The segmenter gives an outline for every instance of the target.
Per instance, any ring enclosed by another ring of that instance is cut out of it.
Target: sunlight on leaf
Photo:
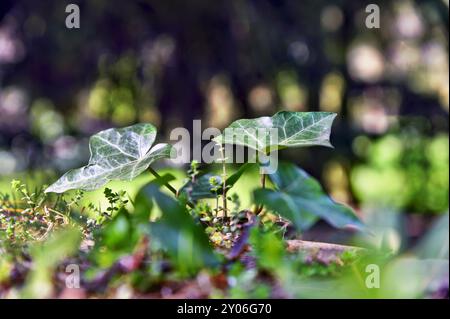
[[[119,129],[112,128],[102,131],[94,135],[90,139],[89,144],[91,155],[88,165],[81,168],[72,170],[63,175],[59,180],[46,189],[47,194],[49,192],[61,193],[71,189],[94,190],[104,185],[111,180],[131,180],[146,170],[151,163],[157,160],[170,157],[172,146],[167,144],[158,144],[152,147],[156,137],[156,128],[150,124],[137,124],[135,125]]]

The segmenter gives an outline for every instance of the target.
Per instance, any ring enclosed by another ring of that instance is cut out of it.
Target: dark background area
[[[377,1],[381,15],[379,29],[368,29],[365,24],[367,2],[361,1],[112,1],[74,1],[81,9],[81,29],[67,29],[65,8],[69,1],[2,1],[0,5],[0,162],[0,179],[8,182],[14,174],[45,169],[58,172],[81,165],[87,159],[86,138],[97,131],[113,126],[125,126],[137,122],[151,122],[159,127],[161,139],[167,139],[171,129],[178,126],[192,129],[192,119],[203,119],[204,126],[223,128],[237,118],[271,115],[279,110],[304,111],[331,111],[339,113],[332,134],[333,151],[317,148],[288,152],[282,155],[295,161],[324,182],[333,196],[344,201],[373,202],[385,201],[388,205],[419,212],[443,212],[448,206],[448,1]]]

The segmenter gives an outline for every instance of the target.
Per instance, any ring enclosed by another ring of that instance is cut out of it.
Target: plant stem
[[[215,217],[217,217],[219,209],[219,198],[217,194],[216,196],[216,206],[215,213]]]
[[[266,174],[263,173],[264,174],[261,174],[260,180],[261,182],[261,186],[264,190],[265,186],[266,178]]]
[[[166,183],[165,181],[164,186],[168,189],[176,196],[178,196],[178,193],[176,189],[167,182]],[[153,175],[157,178],[161,178],[161,177],[153,168],[149,167],[148,168],[148,169],[152,175]]]
[[[261,187],[264,189],[265,188],[266,180],[266,174],[262,173],[260,176]],[[256,208],[255,213],[255,215],[259,215],[263,209],[263,205],[260,205],[260,206]]]
[[[171,191],[175,196],[176,197],[178,197],[178,193],[176,189],[171,185],[167,182],[165,182],[164,185],[167,189]],[[148,168],[149,172],[157,178],[161,178],[161,177],[153,168],[149,166]],[[190,208],[194,208],[194,204],[188,201],[186,203]]]
[[[222,177],[222,183],[223,181],[222,190],[223,208],[224,216],[226,219],[227,215],[227,199],[226,192],[227,194],[226,183],[226,176],[227,178],[226,170],[226,166],[224,153],[224,149],[223,144],[220,149],[221,154],[222,158],[222,170],[223,168]]]

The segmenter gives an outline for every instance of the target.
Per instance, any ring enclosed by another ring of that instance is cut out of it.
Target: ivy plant
[[[113,179],[124,180],[131,180],[139,175],[148,168],[150,164],[159,159],[170,157],[172,146],[168,144],[161,143],[152,147],[156,138],[157,132],[156,128],[150,124],[137,124],[129,127],[118,129],[113,128],[102,131],[92,136],[89,141],[90,157],[89,163],[85,166],[77,169],[71,170],[65,174],[56,182],[46,189],[46,192],[50,192],[61,193],[73,189],[79,189],[88,191],[97,189]]]
[[[140,236],[147,233],[158,241],[174,259],[188,271],[195,268],[216,263],[218,259],[210,244],[221,242],[220,235],[228,241],[238,242],[240,237],[246,237],[243,231],[238,232],[237,238],[233,238],[232,231],[239,229],[239,223],[262,220],[257,217],[263,212],[278,215],[287,220],[299,231],[305,231],[321,218],[336,228],[352,227],[361,229],[365,227],[350,207],[334,202],[323,190],[318,181],[292,163],[279,163],[277,171],[268,175],[272,186],[266,188],[266,174],[261,172],[260,187],[253,192],[254,210],[232,211],[227,208],[227,201],[236,202],[236,198],[229,197],[227,193],[235,184],[249,167],[257,164],[245,163],[232,175],[227,174],[225,153],[225,144],[238,145],[254,149],[258,153],[266,155],[283,149],[313,146],[322,146],[331,147],[330,139],[331,127],[336,114],[327,112],[293,112],[281,111],[270,117],[262,117],[254,119],[240,119],[230,124],[229,129],[238,129],[240,133],[230,138],[226,131],[212,140],[219,145],[222,155],[221,161],[222,174],[208,172],[202,175],[197,162],[192,163],[187,182],[178,190],[170,185],[171,176],[160,176],[150,165],[158,160],[171,157],[173,146],[162,143],[154,145],[157,133],[156,128],[150,124],[139,124],[119,129],[113,128],[97,133],[90,138],[89,144],[91,155],[89,162],[86,166],[69,171],[45,191],[59,193],[74,189],[90,191],[101,187],[111,180],[131,180],[148,169],[157,179],[142,188],[133,202],[135,209],[134,218],[126,217],[127,223],[134,223],[130,229],[136,229],[130,237]],[[223,199],[222,206],[217,205],[214,211],[202,202],[206,198]],[[150,218],[150,213],[156,205],[163,214],[157,218]],[[158,189],[162,185],[167,187],[174,195],[169,196]],[[277,139],[270,136],[276,131]],[[121,217],[115,217],[113,221],[122,220]]]

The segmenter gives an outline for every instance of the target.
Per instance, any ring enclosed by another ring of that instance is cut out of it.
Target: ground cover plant
[[[441,252],[432,252],[429,248],[435,242],[445,240],[448,214],[436,224],[434,233],[416,246],[417,255],[427,254],[427,261],[434,271],[430,276],[421,260],[399,258],[389,236],[361,220],[351,207],[335,202],[323,189],[319,182],[294,163],[280,161],[275,171],[269,173],[258,166],[264,165],[260,158],[285,149],[312,146],[331,146],[330,139],[332,124],[336,114],[327,112],[292,112],[282,111],[270,117],[236,120],[228,128],[240,128],[239,134],[232,139],[225,133],[212,139],[220,151],[219,171],[195,161],[191,163],[181,187],[173,187],[175,177],[171,174],[161,174],[152,167],[157,162],[174,156],[173,145],[157,142],[157,130],[151,123],[143,123],[121,128],[111,128],[95,134],[89,139],[90,159],[86,166],[68,171],[51,185],[32,190],[18,180],[12,181],[13,195],[2,194],[0,202],[1,253],[0,266],[0,295],[7,297],[87,297],[270,298],[329,297],[418,297],[442,294],[440,280],[447,264],[441,261]],[[351,234],[355,245],[341,245],[301,240],[302,234],[320,221]],[[226,145],[238,145],[255,150],[256,162],[247,161],[231,172],[224,150]],[[252,204],[241,208],[240,193],[233,192],[236,183],[252,168],[259,172],[251,192]],[[113,180],[130,181],[142,174],[150,174],[154,177],[132,197],[124,191],[113,190],[106,184]],[[83,206],[82,198],[89,192],[101,188],[109,205],[105,208],[92,203]],[[406,290],[393,284],[391,278],[406,282],[412,278],[424,278],[423,283]],[[373,266],[383,269],[382,285],[376,272],[372,273]],[[373,238],[381,238],[383,245],[375,245]],[[271,139],[270,130],[277,131],[277,139]],[[404,274],[404,267],[411,270]],[[263,134],[254,135],[260,129]]]

